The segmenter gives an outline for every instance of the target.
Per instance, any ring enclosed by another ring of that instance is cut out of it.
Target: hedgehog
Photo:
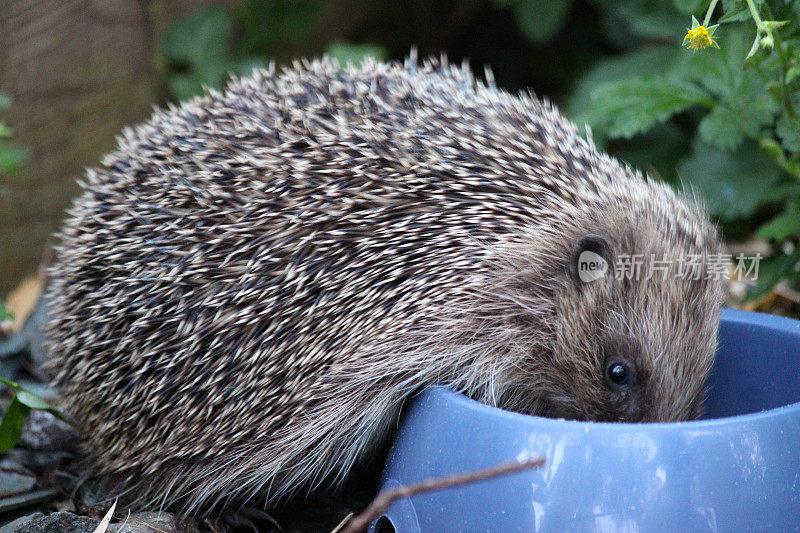
[[[605,422],[678,421],[699,417],[716,347],[722,285],[708,264],[721,248],[718,230],[706,217],[701,202],[604,154],[551,104],[528,92],[512,95],[463,65],[411,57],[397,62],[364,61],[359,67],[324,58],[261,69],[188,101],[156,111],[146,123],[122,131],[117,148],[87,173],[62,231],[51,273],[50,366],[68,408],[81,425],[93,474],[148,504],[199,514],[259,500],[268,507],[300,493],[337,487],[392,434],[405,401],[427,386],[439,384],[495,407],[541,416]],[[620,275],[618,266],[632,257],[661,270],[653,276]],[[687,257],[699,258],[699,275],[681,275]],[[589,280],[583,274],[587,256],[596,267]]]

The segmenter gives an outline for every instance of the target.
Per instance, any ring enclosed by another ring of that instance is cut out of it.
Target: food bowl
[[[502,463],[540,456],[547,460],[543,467],[456,487],[420,494],[397,501],[369,529],[374,533],[395,532],[633,531],[800,531],[800,322],[763,314],[725,310],[721,317],[720,342],[703,419],[689,422],[632,424],[576,422],[523,415],[494,408],[439,387],[428,389],[412,402],[390,452],[382,484],[384,489],[486,468]]]

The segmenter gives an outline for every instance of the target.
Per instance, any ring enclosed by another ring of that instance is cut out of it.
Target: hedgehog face
[[[607,227],[602,234],[584,233],[574,238],[564,276],[556,295],[554,341],[547,359],[545,397],[538,399],[539,414],[573,419],[632,422],[685,420],[699,417],[705,390],[704,385],[711,368],[716,347],[718,317],[721,298],[721,281],[711,277],[704,262],[718,249],[713,227],[708,230],[708,240],[689,245],[681,239],[682,232],[652,224],[643,224],[626,235]],[[700,258],[697,272],[685,276],[683,258],[689,250]],[[627,257],[636,257],[640,267],[634,273],[619,272]]]
[[[615,209],[602,209],[598,203],[558,206],[569,213],[530,230],[523,240],[497,248],[496,274],[483,286],[490,286],[490,299],[477,306],[485,327],[463,327],[471,340],[489,330],[489,340],[475,349],[493,348],[478,374],[493,377],[487,384],[471,377],[465,390],[476,398],[508,409],[551,417],[600,421],[676,421],[699,417],[715,352],[723,281],[710,275],[708,262],[720,249],[716,230],[695,207],[662,185],[632,180],[616,190],[617,198],[602,197],[603,205],[615,205]]]
[[[576,340],[579,345],[574,347],[578,353],[582,353],[581,363],[571,370],[585,383],[584,388],[578,389],[572,398],[573,417],[601,421],[641,421],[649,418],[648,409],[651,403],[650,384],[651,365],[648,356],[639,339],[623,328],[609,325],[608,317],[623,311],[615,308],[620,302],[616,299],[619,292],[616,282],[615,262],[620,248],[604,236],[588,233],[576,239],[572,248],[567,268],[569,279],[566,285],[580,306],[588,304],[589,308],[582,310],[592,317],[591,329],[581,332],[587,337],[577,336]],[[566,354],[558,354],[557,360],[565,359]]]

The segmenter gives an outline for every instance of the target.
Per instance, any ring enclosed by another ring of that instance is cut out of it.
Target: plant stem
[[[768,157],[780,168],[795,178],[800,180],[800,160],[794,155],[787,157],[780,144],[774,138],[762,138],[759,142],[762,152]]]
[[[790,88],[786,82],[788,69],[791,58],[787,56],[786,51],[783,46],[782,40],[778,31],[774,33],[770,32],[774,40],[774,47],[777,52],[781,67],[780,70],[780,82],[783,99],[783,103],[789,116],[794,119],[798,118],[792,101]],[[771,10],[768,4],[765,4],[767,11],[767,15],[770,19],[774,19]]]
[[[758,27],[759,31],[761,30],[763,25],[762,21],[759,16],[753,0],[746,0],[748,6],[752,16]]]
[[[703,26],[707,27],[717,3],[718,3],[718,0],[712,0],[706,13],[703,22]]]

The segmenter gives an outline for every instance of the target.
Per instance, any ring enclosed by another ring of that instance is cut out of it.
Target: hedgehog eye
[[[620,387],[627,384],[630,378],[630,371],[627,365],[620,361],[613,361],[607,366],[606,375],[609,381],[614,385]]]

